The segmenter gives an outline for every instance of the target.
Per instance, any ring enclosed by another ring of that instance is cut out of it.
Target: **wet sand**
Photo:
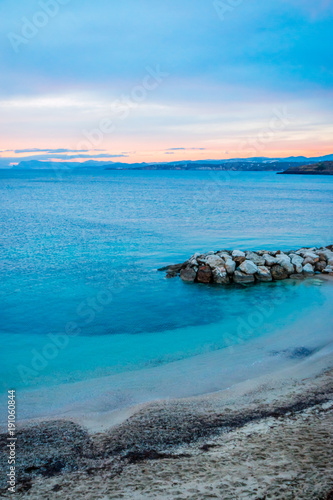
[[[333,363],[331,350],[318,355],[311,356],[291,369],[238,384],[228,390],[200,397],[151,403],[133,409],[122,415],[104,414],[104,431],[100,432],[101,420],[70,421],[62,419],[28,423],[18,432],[18,481],[15,495],[6,493],[6,455],[1,455],[1,498],[58,499],[147,499],[206,499],[210,498],[227,499],[329,499],[333,488],[332,446],[333,428]],[[5,449],[6,433],[0,436],[1,450]]]

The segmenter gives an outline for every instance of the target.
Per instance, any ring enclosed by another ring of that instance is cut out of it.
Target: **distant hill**
[[[319,162],[314,164],[297,166],[292,166],[284,171],[279,173],[283,174],[306,175],[333,175],[333,161],[325,161],[323,162]]]
[[[44,161],[36,159],[24,159],[17,165],[10,166],[10,162],[14,162],[14,158],[8,159],[7,164],[4,158],[0,158],[0,168],[10,168],[24,170],[54,170],[63,169],[67,170],[88,169],[127,170],[133,169],[137,170],[212,170],[267,171],[280,171],[300,166],[298,165],[314,164],[318,162],[333,161],[333,154],[315,158],[298,157],[278,158],[257,157],[249,158],[238,158],[214,160],[210,159],[190,161],[184,161],[137,163],[116,162],[104,160],[72,161]]]
[[[212,171],[262,171],[274,171],[278,172],[289,168],[290,167],[297,167],[299,163],[293,162],[285,162],[274,161],[265,163],[261,162],[256,162],[244,160],[245,161],[219,162],[202,163],[196,162],[191,162],[185,163],[179,162],[163,164],[164,163],[151,164],[147,164],[136,167],[135,170],[175,170],[198,171],[203,171],[207,170]],[[106,167],[105,170],[132,170],[131,166],[126,165],[118,166],[112,165]]]

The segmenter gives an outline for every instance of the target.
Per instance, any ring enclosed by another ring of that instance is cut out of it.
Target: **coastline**
[[[313,301],[313,306],[303,312],[302,307],[297,313],[290,309],[284,317],[279,314],[279,308],[284,294],[278,294],[279,302],[262,302],[263,309],[251,308],[246,316],[241,317],[234,330],[228,330],[228,324],[217,322],[205,327],[206,338],[218,340],[222,333],[225,342],[222,348],[214,349],[164,363],[118,373],[49,386],[19,389],[17,393],[20,405],[19,420],[22,425],[43,419],[72,419],[96,431],[105,431],[109,422],[119,423],[133,413],[133,409],[140,408],[146,403],[164,400],[189,398],[220,392],[245,381],[257,379],[261,376],[280,373],[284,370],[293,367],[306,360],[313,360],[332,344],[332,336],[329,326],[333,319],[331,307],[333,289],[331,276],[318,275],[323,279],[290,282],[302,299],[299,303],[300,307],[306,299]],[[200,334],[201,327],[197,326],[197,332],[194,328],[176,331],[177,339],[186,338],[195,342],[195,336]],[[2,407],[6,404],[3,396],[0,400]],[[306,288],[317,293],[309,295]],[[262,284],[262,288],[272,285]]]
[[[333,426],[333,362],[332,351],[312,355],[291,368],[242,382],[224,391],[197,397],[149,403],[133,408],[114,418],[104,416],[107,428],[100,433],[96,422],[52,419],[27,424],[17,432],[20,454],[18,467],[20,471],[15,498],[74,498],[198,498],[219,498],[218,493],[222,483],[225,492],[223,498],[262,498],[269,493],[275,498],[297,498],[324,498],[333,488],[330,481],[331,467],[329,460],[332,436],[329,426]],[[275,440],[284,448],[284,475],[277,469],[269,447],[264,451],[267,455],[263,464],[263,444],[272,439],[275,432]],[[289,457],[287,442],[295,433],[300,438],[297,447],[300,461],[295,464],[296,447]],[[312,460],[312,443],[316,441],[316,453],[319,464],[308,467],[308,460]],[[242,453],[241,464],[234,467],[229,455]],[[251,469],[250,481],[241,480],[245,467]],[[288,478],[302,474],[302,484],[290,482]],[[307,431],[305,442],[299,436],[300,428]],[[257,477],[264,473],[266,479],[262,485]],[[228,475],[229,479],[221,482],[221,474]],[[1,483],[1,493],[5,499],[6,494]],[[201,470],[200,477],[195,477],[197,469]]]

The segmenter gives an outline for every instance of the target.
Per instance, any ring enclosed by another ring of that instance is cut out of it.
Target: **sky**
[[[154,0],[0,0],[0,165],[11,164],[26,159],[84,161],[90,159],[129,162],[144,162],[213,159],[260,156],[283,157],[294,155],[317,156],[333,153],[333,60],[332,56],[333,0],[167,0],[160,2]]]

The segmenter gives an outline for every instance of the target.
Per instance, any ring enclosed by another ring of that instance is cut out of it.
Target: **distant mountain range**
[[[44,169],[52,170],[63,169],[90,169],[121,170],[206,170],[227,170],[250,171],[282,171],[302,165],[307,165],[325,161],[333,161],[333,154],[324,156],[308,158],[303,156],[282,158],[269,158],[265,157],[241,158],[214,160],[180,161],[173,162],[147,163],[128,163],[90,160],[83,162],[58,162],[34,160],[22,161],[17,165],[11,168],[29,170]]]

